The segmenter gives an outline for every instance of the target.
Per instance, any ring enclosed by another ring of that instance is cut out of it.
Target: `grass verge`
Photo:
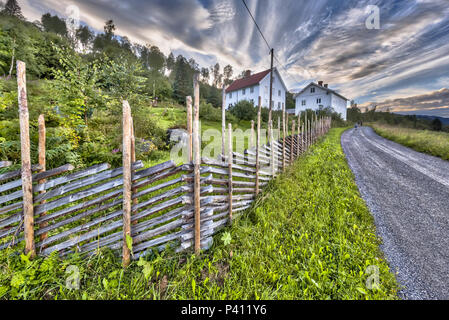
[[[439,157],[445,160],[449,160],[449,133],[415,129],[398,127],[375,123],[371,123],[370,126],[374,129],[376,133],[385,138],[411,148],[419,152],[427,153],[428,154]]]
[[[340,145],[340,136],[344,129],[332,129],[325,139],[315,146],[283,174],[270,183],[255,204],[253,209],[249,210],[230,227],[216,236],[212,249],[196,257],[190,253],[174,253],[167,250],[160,254],[155,253],[144,260],[136,261],[125,271],[120,267],[120,259],[109,250],[104,250],[89,259],[83,259],[76,254],[62,261],[55,255],[30,261],[26,256],[7,251],[0,252],[0,298],[41,299],[396,299],[397,287],[394,276],[390,273],[387,263],[381,257],[372,217],[360,196]],[[375,277],[366,268],[373,265],[379,270],[379,286],[370,291],[366,286],[366,281]],[[67,284],[76,284],[76,275],[80,277],[79,289],[68,289]]]

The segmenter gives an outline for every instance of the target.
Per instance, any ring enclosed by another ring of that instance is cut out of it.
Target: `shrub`
[[[237,118],[240,120],[255,120],[257,115],[257,110],[253,104],[254,103],[252,103],[248,101],[244,100],[239,102],[230,108],[230,112]]]
[[[214,121],[218,122],[221,121],[222,116],[221,111],[221,109],[213,107],[212,104],[202,101],[200,105],[200,108],[199,115],[201,119],[210,121]]]

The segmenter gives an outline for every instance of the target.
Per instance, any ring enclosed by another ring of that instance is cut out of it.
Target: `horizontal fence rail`
[[[40,255],[46,255],[56,252],[63,256],[76,252],[91,255],[106,246],[122,253],[124,267],[129,264],[129,257],[136,259],[152,250],[163,250],[167,245],[178,251],[194,248],[196,252],[211,247],[213,235],[229,224],[252,205],[257,196],[269,182],[309,148],[317,139],[328,131],[331,125],[330,118],[296,119],[288,129],[284,108],[283,132],[277,131],[275,136],[271,121],[268,125],[268,142],[261,146],[261,105],[259,100],[255,146],[254,142],[253,121],[249,146],[242,154],[234,151],[232,145],[232,125],[226,131],[224,119],[221,133],[229,138],[222,138],[221,154],[215,159],[201,157],[199,146],[199,85],[196,77],[194,83],[196,97],[192,106],[192,97],[187,99],[187,124],[189,138],[187,142],[188,162],[180,165],[168,161],[149,168],[144,168],[143,163],[135,160],[134,134],[129,106],[124,100],[124,124],[123,145],[129,147],[129,152],[124,152],[124,167],[113,168],[107,163],[99,164],[77,171],[69,164],[45,171],[45,123],[42,115],[39,119],[39,164],[22,163],[22,170],[0,173],[0,250],[25,243],[25,251]],[[23,126],[27,126],[28,112],[25,104],[20,103],[21,112],[25,113]],[[29,142],[22,144],[22,154],[29,153]],[[12,163],[4,161],[2,165],[4,170]],[[31,198],[24,194],[25,189]],[[24,188],[24,182],[30,185]]]

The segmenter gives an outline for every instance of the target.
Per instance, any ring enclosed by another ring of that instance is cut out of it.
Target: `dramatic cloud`
[[[389,110],[393,112],[412,114],[435,115],[439,113],[449,117],[449,90],[448,88],[425,94],[402,98],[393,99],[375,103],[373,102],[363,104],[360,108],[376,105],[378,110],[383,111]]]
[[[383,101],[419,95],[449,87],[449,9],[448,0],[349,0],[342,1],[328,0],[281,0],[245,0],[270,45],[275,48],[277,65],[289,89],[295,92],[311,81],[323,80],[345,96],[356,100],[361,104],[373,101]],[[19,0],[25,15],[30,20],[36,20],[47,11],[65,17],[67,7],[72,4],[79,6],[81,21],[101,32],[105,21],[112,18],[117,26],[117,33],[137,42],[156,44],[166,54],[172,52],[194,58],[201,66],[209,66],[217,62],[222,65],[233,64],[236,74],[246,68],[257,72],[270,67],[269,49],[250,18],[241,0],[77,0]],[[374,4],[380,8],[380,29],[368,30],[365,23],[371,12],[367,9]],[[425,105],[415,104],[417,110],[427,110]]]

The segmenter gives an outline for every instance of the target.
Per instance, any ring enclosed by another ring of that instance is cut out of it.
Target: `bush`
[[[250,101],[243,100],[234,105],[234,106],[230,107],[230,111],[237,119],[242,120],[255,120],[257,115],[257,110],[253,104],[254,103],[248,102]]]
[[[201,119],[211,121],[220,122],[222,118],[221,109],[213,107],[212,104],[202,101],[200,105],[200,108],[199,115]]]

